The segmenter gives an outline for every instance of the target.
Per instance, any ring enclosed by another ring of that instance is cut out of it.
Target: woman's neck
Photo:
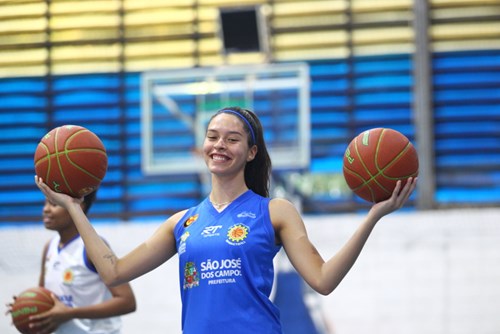
[[[215,177],[215,175],[212,179],[212,188],[210,194],[210,200],[214,203],[222,203],[235,200],[239,196],[248,190],[248,188],[245,183],[241,178],[234,178],[232,179]]]
[[[213,207],[218,211],[222,211],[244,193],[249,190],[246,186],[243,189],[237,192],[231,193],[233,192],[223,192],[215,193],[212,189],[212,191],[209,195],[209,200]],[[224,198],[223,201],[219,199]]]
[[[231,202],[233,201],[244,193],[249,189],[245,186],[236,190],[225,189],[221,189],[217,190],[218,189],[213,188],[209,195],[209,198],[212,203],[216,203]]]
[[[76,238],[79,234],[75,226],[74,228],[70,228],[59,231],[58,231],[60,238],[60,243],[61,245],[65,245],[69,242]]]

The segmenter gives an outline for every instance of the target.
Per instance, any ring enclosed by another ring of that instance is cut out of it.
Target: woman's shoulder
[[[189,210],[190,209],[186,209],[175,213],[166,220],[172,220],[170,221],[178,222]]]
[[[298,211],[292,202],[284,198],[272,198],[269,203],[269,209],[272,221],[274,222],[285,221],[290,218],[298,215]]]
[[[275,198],[271,198],[270,201],[270,207],[280,208],[293,207],[295,207],[294,206],[292,202],[284,198],[277,197]]]
[[[164,223],[165,224],[169,225],[174,226],[184,217],[189,210],[190,209],[184,209],[186,210],[179,211],[173,214],[166,219]]]

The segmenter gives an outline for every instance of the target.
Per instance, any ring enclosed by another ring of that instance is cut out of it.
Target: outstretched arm
[[[374,204],[368,213],[365,219],[345,245],[332,257],[328,261],[324,260],[309,239],[302,218],[290,202],[282,200],[272,200],[270,205],[271,217],[279,238],[293,266],[310,286],[319,293],[326,295],[333,291],[351,269],[363,248],[376,223],[384,216],[402,207],[416,187],[416,179],[410,178],[403,188],[399,180],[392,195],[388,200]]]
[[[35,181],[38,187],[50,201],[65,208],[70,214],[84,242],[89,257],[95,266],[105,284],[109,286],[116,286],[129,281],[142,275],[152,270],[172,257],[176,252],[174,233],[173,232],[175,225],[184,212],[177,213],[164,222],[151,237],[122,258],[118,258],[114,253],[96,232],[83,211],[80,204],[82,200],[74,198],[64,194],[54,192],[45,184],[41,178],[35,176]]]

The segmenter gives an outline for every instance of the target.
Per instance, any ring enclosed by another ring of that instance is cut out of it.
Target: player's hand
[[[404,186],[402,186],[402,181],[400,180],[398,181],[394,190],[390,198],[384,201],[379,202],[373,205],[370,210],[369,215],[373,217],[377,221],[384,216],[399,209],[404,206],[410,196],[416,187],[418,177],[413,178],[411,177],[407,179],[407,180]]]
[[[12,313],[12,309],[15,302],[17,298],[16,296],[13,296],[13,300],[10,302],[6,303],[6,308],[7,308],[5,312],[5,315],[10,315]]]
[[[55,204],[63,207],[67,209],[70,205],[75,203],[79,205],[83,202],[83,198],[74,198],[66,194],[60,193],[54,191],[47,185],[43,181],[43,179],[35,175],[35,182],[38,187],[46,197],[48,201]]]
[[[54,302],[54,306],[46,312],[36,315],[30,317],[30,328],[35,329],[37,334],[48,334],[52,333],[63,323],[71,319],[70,312],[71,308],[62,303],[54,294],[50,294]]]

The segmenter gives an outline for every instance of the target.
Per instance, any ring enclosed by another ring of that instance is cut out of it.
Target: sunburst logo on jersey
[[[237,224],[232,226],[231,226],[228,231],[227,236],[230,241],[234,243],[241,243],[247,238],[249,231],[249,227],[243,224]]]
[[[63,273],[63,284],[67,285],[71,285],[73,282],[74,278],[74,274],[72,270],[70,269],[66,269]]]
[[[186,228],[192,224],[198,219],[199,215],[200,214],[196,214],[196,215],[190,217],[184,222],[183,226]]]

